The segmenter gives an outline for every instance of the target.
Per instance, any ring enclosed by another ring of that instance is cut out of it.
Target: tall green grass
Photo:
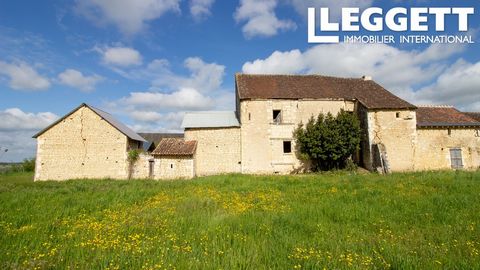
[[[456,269],[480,269],[480,172],[426,172],[388,175],[333,173],[298,176],[256,176],[238,175],[216,176],[184,181],[138,181],[92,180],[32,183],[32,174],[0,175],[0,268],[5,269],[203,269]]]

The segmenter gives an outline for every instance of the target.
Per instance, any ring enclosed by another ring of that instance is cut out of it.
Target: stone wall
[[[477,137],[477,131],[474,129],[463,128],[455,129],[450,129],[450,135],[447,128],[440,129],[436,128],[426,129],[422,128],[417,130],[418,136],[418,146],[416,152],[415,170],[426,170],[451,169],[450,153],[450,148],[460,148],[462,151],[462,156],[463,164],[465,169],[476,169],[480,168],[480,137]]]
[[[293,171],[301,171],[309,168],[298,159],[295,150],[295,143],[293,137],[293,132],[300,122],[305,123],[312,117],[316,117],[320,113],[331,113],[335,115],[342,109],[346,111],[354,111],[354,102],[339,100],[242,100],[239,105],[240,109],[241,134],[242,172],[247,173],[289,173]],[[273,114],[273,110],[280,110],[282,115],[279,123],[274,123]],[[291,142],[292,153],[284,153],[283,146],[284,142]]]
[[[417,141],[416,120],[416,115],[414,110],[383,110],[381,111],[367,111],[368,134],[369,148],[370,151],[373,144],[383,144],[386,150],[389,167],[391,171],[410,171],[414,170],[414,158]],[[364,157],[364,161],[367,165],[371,166],[371,153],[369,157]],[[366,169],[374,169],[370,167]]]
[[[195,175],[194,161],[193,157],[185,157],[174,156],[170,157],[155,157],[154,162],[154,179],[161,180],[174,179],[178,179],[182,178],[187,179],[193,178]]]
[[[185,141],[196,140],[197,142],[197,146],[195,158],[195,172],[196,176],[212,175],[216,174],[241,172],[241,149],[240,128],[233,127],[231,128],[205,128],[185,129]]]
[[[146,153],[140,153],[139,158],[134,164],[133,168],[132,179],[146,179],[150,178],[150,163],[149,165],[150,160],[154,160],[153,156],[150,155]]]
[[[127,179],[127,137],[87,107],[83,107],[78,110],[42,134],[37,139],[37,152],[35,180],[61,180],[87,178],[98,179],[106,178],[121,179]]]

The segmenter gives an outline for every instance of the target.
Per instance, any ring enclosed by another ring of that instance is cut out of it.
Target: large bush
[[[316,171],[323,170],[340,169],[346,167],[348,161],[359,148],[361,132],[360,124],[358,118],[353,114],[341,110],[335,117],[331,113],[325,114],[319,114],[317,118],[312,117],[306,125],[300,124],[293,134],[295,138],[298,150],[302,159],[311,161],[312,166],[312,170]]]

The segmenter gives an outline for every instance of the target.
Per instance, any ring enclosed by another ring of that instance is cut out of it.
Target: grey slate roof
[[[236,112],[230,111],[207,111],[203,112],[187,112],[184,117],[182,124],[182,128],[207,128],[230,127],[240,127],[240,125],[235,113]]]
[[[110,114],[97,108],[91,106],[83,102],[82,104],[67,114],[50,125],[38,133],[33,136],[33,138],[36,138],[72,114],[81,108],[86,107],[90,109],[123,134],[129,138],[136,141],[146,142],[146,140],[140,136],[135,132],[122,123],[117,120]]]

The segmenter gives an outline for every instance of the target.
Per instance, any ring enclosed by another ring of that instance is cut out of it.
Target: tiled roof
[[[480,122],[450,106],[428,106],[424,107],[418,107],[416,112],[417,120],[417,127],[439,127],[443,126],[448,127],[459,127],[476,126],[480,126]]]
[[[82,104],[67,114],[50,125],[44,129],[33,136],[33,138],[36,138],[48,130],[52,127],[59,123],[72,114],[81,108],[86,107],[90,109],[107,122],[119,131],[130,139],[142,142],[146,142],[145,139],[140,136],[134,131],[129,128],[125,125],[117,120],[110,114],[104,111],[84,103]]]
[[[472,118],[472,119],[476,119],[475,120],[480,122],[480,112],[464,112],[464,114]]]
[[[369,109],[415,109],[415,106],[394,95],[372,80],[366,80],[359,78],[342,78],[314,75],[256,75],[236,74],[236,83],[237,93],[240,100],[249,99],[328,99],[357,100]]]
[[[197,145],[197,141],[185,141],[184,139],[174,138],[166,138],[162,139],[157,147],[152,153],[153,155],[168,156],[190,156],[194,154],[196,150]]]
[[[184,117],[182,124],[182,128],[207,128],[230,127],[240,127],[240,125],[235,113],[236,112],[230,111],[207,111],[203,112],[187,112]]]
[[[167,138],[183,138],[185,134],[181,133],[137,133],[142,137],[146,140],[146,141],[155,143],[157,146],[162,139]]]

